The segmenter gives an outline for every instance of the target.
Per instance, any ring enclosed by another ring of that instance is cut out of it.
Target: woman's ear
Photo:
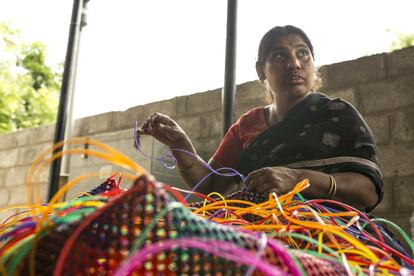
[[[259,62],[256,62],[256,70],[258,77],[260,81],[260,82],[264,82],[264,81],[266,78],[265,74],[264,74],[262,66]]]

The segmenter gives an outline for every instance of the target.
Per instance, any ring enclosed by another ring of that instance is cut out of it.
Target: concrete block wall
[[[54,125],[49,125],[33,129],[11,133],[0,136],[0,206],[5,206],[29,202],[26,195],[25,179],[28,170],[35,159],[40,153],[51,146],[54,129]],[[48,168],[43,173],[34,178],[38,192],[42,198],[46,197],[48,174]]]
[[[385,186],[385,197],[375,211],[377,215],[391,219],[408,231],[409,227],[409,218],[414,209],[414,139],[414,46],[405,49],[325,66],[321,68],[324,85],[321,91],[333,97],[341,97],[355,105],[360,111],[376,136]],[[76,120],[74,135],[88,137],[101,141],[120,151],[152,173],[158,180],[174,186],[185,187],[175,170],[166,169],[158,160],[147,158],[137,152],[133,145],[133,126],[136,119],[140,124],[154,112],[161,112],[173,118],[185,129],[192,140],[200,156],[208,160],[214,152],[220,141],[221,119],[221,89],[204,92],[134,107],[122,112],[111,112]],[[40,152],[52,144],[54,125],[34,129],[30,129],[0,136],[0,206],[4,206],[27,202],[25,193],[24,182],[26,171]],[[71,198],[96,186],[108,175],[109,171],[124,170],[101,160],[89,156],[71,155],[70,180],[87,172],[100,172],[101,176],[82,181],[68,192],[67,198]],[[253,107],[266,104],[265,93],[258,82],[254,81],[238,85],[236,97],[236,113],[237,117]],[[143,137],[141,141],[143,151],[151,156],[158,157],[168,149],[150,137]],[[45,199],[47,187],[48,168],[40,177],[40,195]],[[125,180],[122,185],[126,188],[131,183]]]
[[[410,230],[409,218],[414,210],[414,71],[414,47],[410,47],[387,54],[380,54],[321,67],[324,85],[322,91],[331,96],[339,96],[351,102],[356,106],[368,123],[376,138],[385,189],[384,197],[381,204],[374,210],[374,214],[390,219],[408,231]]]

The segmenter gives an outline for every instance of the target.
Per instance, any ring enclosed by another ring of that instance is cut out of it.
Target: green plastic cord
[[[340,261],[337,259],[328,255],[324,254],[320,254],[317,252],[310,250],[302,249],[301,251],[309,254],[318,258],[324,259],[338,264],[341,265],[342,265],[342,260]],[[362,271],[359,269],[355,267],[352,267],[350,268],[353,269],[354,274],[356,272],[360,274]]]
[[[371,219],[371,221],[376,221],[383,222],[387,224],[399,232],[404,239],[405,241],[409,246],[414,256],[414,243],[410,238],[406,232],[400,227],[396,224],[388,220],[381,218],[373,218],[375,219]]]
[[[296,266],[299,270],[301,274],[301,275],[305,275],[307,274],[304,269],[298,258],[295,254],[289,254],[292,258]]]
[[[305,202],[307,200],[301,195],[302,194],[298,192],[297,195],[302,202]]]
[[[148,234],[155,226],[159,219],[164,216],[170,211],[176,208],[184,208],[184,207],[181,203],[175,202],[171,202],[155,216],[152,220],[142,232],[138,239],[136,240],[129,253],[129,256],[136,252],[143,245]]]
[[[33,245],[33,239],[36,237],[40,239],[42,237],[48,233],[49,227],[47,223],[40,233],[36,236],[33,232],[33,234],[21,240],[14,245],[8,253],[4,255],[2,259],[3,263],[7,263],[8,259],[13,256],[13,258],[9,265],[7,265],[6,269],[9,275],[14,275],[16,268],[20,262],[22,258],[26,255]],[[54,224],[57,225],[65,224],[81,220],[85,216],[95,211],[97,209],[93,207],[89,207],[85,208],[81,208],[72,212],[68,214],[64,217],[55,217]]]
[[[33,244],[33,241],[36,236],[34,234],[27,237],[30,239],[25,239],[19,242],[19,246],[16,246],[8,256],[12,256],[12,252],[15,252],[18,248],[18,252],[15,255],[10,264],[6,269],[7,269],[9,275],[15,275],[15,271],[17,267],[20,262],[32,248]],[[38,234],[39,238],[41,238],[49,232],[47,231],[43,231],[42,233]]]
[[[295,233],[288,233],[285,232],[281,233],[275,233],[271,236],[286,237],[290,236],[307,241],[317,246],[320,246],[327,252],[338,257],[338,258],[340,257],[335,251],[323,244],[318,244],[320,243],[316,240],[307,236],[301,234]]]

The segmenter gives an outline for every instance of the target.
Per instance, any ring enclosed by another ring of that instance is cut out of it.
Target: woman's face
[[[312,89],[315,83],[314,62],[310,49],[303,40],[300,35],[295,34],[291,34],[275,40],[272,50],[269,53],[264,64],[257,68],[259,76],[259,78],[267,80],[267,84],[276,99],[279,98],[283,98],[287,100],[292,100],[305,97]]]

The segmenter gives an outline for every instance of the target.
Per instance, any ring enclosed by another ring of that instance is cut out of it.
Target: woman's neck
[[[305,98],[310,94],[308,93],[302,97],[298,98],[292,98],[288,99],[283,97],[274,97],[274,101],[271,106],[270,110],[274,112],[274,116],[276,117],[278,121],[282,121],[286,114],[294,107]],[[270,121],[270,117],[269,115],[269,119]]]
[[[277,107],[275,103],[272,103],[272,104],[268,106],[268,114],[267,118],[268,122],[268,125],[270,125],[279,121],[278,118],[277,111]]]

